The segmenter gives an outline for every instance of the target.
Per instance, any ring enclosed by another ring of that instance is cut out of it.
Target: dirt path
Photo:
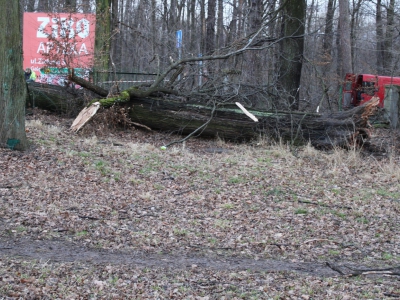
[[[8,240],[4,239],[0,239],[0,256],[17,257],[22,257],[31,259],[50,260],[56,262],[78,262],[98,264],[133,265],[141,267],[163,267],[173,269],[182,269],[189,268],[195,265],[199,267],[217,270],[246,270],[270,272],[278,272],[283,271],[303,273],[308,275],[321,276],[334,276],[339,274],[326,265],[321,263],[307,262],[296,262],[273,260],[258,260],[243,258],[220,256],[203,256],[186,254],[180,255],[154,254],[148,254],[136,251],[111,251],[99,249],[92,249],[62,240],[36,240],[26,238],[16,240],[12,239]]]

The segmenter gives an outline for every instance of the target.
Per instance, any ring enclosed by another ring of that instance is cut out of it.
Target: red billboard
[[[95,14],[82,14],[76,13],[72,14],[66,13],[24,13],[23,40],[23,54],[24,60],[23,65],[24,69],[31,68],[37,75],[39,81],[44,82],[49,81],[45,77],[51,76],[51,70],[69,68],[84,69],[88,69],[93,66],[95,34]]]

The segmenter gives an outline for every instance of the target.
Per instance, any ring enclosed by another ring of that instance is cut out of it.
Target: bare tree
[[[3,147],[7,146],[14,149],[25,150],[28,145],[25,130],[25,106],[27,91],[22,66],[22,30],[21,26],[22,22],[22,9],[19,1],[0,0],[0,25],[2,29],[0,32],[0,68],[1,72],[0,97],[0,146]]]
[[[96,0],[96,28],[95,51],[95,70],[98,71],[98,78],[94,78],[99,82],[105,82],[108,78],[108,73],[104,73],[109,71],[110,49],[111,27],[111,6],[112,0]]]
[[[323,50],[324,54],[331,55],[332,48],[333,34],[333,21],[335,9],[335,6],[336,0],[328,0],[326,16],[325,25],[324,37],[323,42]]]
[[[356,60],[355,56],[356,52],[356,48],[357,38],[356,33],[359,22],[360,16],[360,9],[363,2],[363,0],[356,0],[358,1],[353,1],[352,4],[353,4],[350,16],[350,32],[351,52],[351,61],[352,65],[351,70],[354,70],[354,63]]]
[[[383,74],[384,66],[384,51],[383,30],[382,9],[382,2],[381,0],[377,0],[376,5],[376,55],[377,59],[376,63],[377,69],[378,74]]]
[[[281,36],[282,38],[280,50],[281,50],[280,59],[279,81],[283,92],[287,93],[286,102],[289,108],[295,109],[299,109],[299,92],[303,59],[305,26],[306,8],[306,0],[288,0],[283,4],[282,25],[282,31]]]
[[[339,45],[338,52],[339,50],[338,64],[337,62],[338,68],[338,75],[343,79],[346,73],[352,73],[351,38],[351,32],[349,16],[349,0],[339,0],[339,19],[338,38],[337,40]]]
[[[389,5],[387,8],[387,16],[386,31],[384,45],[384,50],[383,67],[384,75],[393,75],[393,44],[395,28],[395,21],[394,23],[395,15],[395,10],[394,12],[395,4],[395,0],[390,0]]]
[[[216,0],[208,0],[207,12],[206,29],[206,47],[205,51],[207,55],[211,54],[215,49],[215,32],[216,12]]]

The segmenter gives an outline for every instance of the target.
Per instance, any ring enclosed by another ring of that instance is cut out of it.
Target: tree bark
[[[393,76],[396,68],[393,64],[393,45],[395,24],[394,20],[395,14],[395,0],[390,0],[389,6],[387,8],[387,16],[386,31],[384,43],[384,54],[383,63],[384,75]]]
[[[346,73],[352,73],[351,39],[350,35],[351,35],[349,15],[349,0],[339,0],[339,31],[338,36],[339,48],[338,50],[340,59],[338,59],[338,74],[340,78],[344,78]]]
[[[377,73],[383,75],[384,65],[384,44],[383,31],[382,10],[382,5],[381,0],[377,0],[376,7],[376,49],[377,63],[376,61],[377,69]]]
[[[85,101],[85,95],[83,90],[73,88],[69,88],[56,85],[44,84],[33,82],[28,84],[28,98],[27,105],[30,107],[38,107],[50,111],[56,112],[62,115],[74,116],[84,107]]]
[[[206,28],[206,47],[205,51],[207,55],[210,55],[215,49],[215,31],[216,11],[216,0],[209,0],[208,3],[207,13]]]
[[[98,102],[104,107],[119,105],[130,107],[130,117],[133,122],[155,129],[184,135],[188,135],[205,124],[200,133],[202,137],[218,137],[233,141],[247,141],[265,135],[277,139],[281,139],[295,145],[301,145],[310,142],[314,146],[320,148],[347,147],[362,139],[369,139],[368,118],[372,114],[379,101],[371,101],[364,105],[351,110],[324,115],[315,113],[297,112],[247,110],[258,118],[259,122],[254,122],[249,118],[234,104],[207,105],[191,102],[183,102],[179,100],[172,100],[159,98],[141,97],[129,90],[116,97],[91,101]],[[46,109],[54,110],[58,106],[57,111],[66,110],[66,99],[75,99],[74,106],[83,108],[83,98],[82,91],[77,91],[77,95],[72,95],[71,91],[61,93],[58,87],[51,91],[51,85],[29,84],[30,97],[35,96],[35,102],[38,107],[45,105],[46,101],[52,100],[51,105],[47,104]],[[42,95],[39,102],[38,95]]]
[[[281,84],[281,89],[288,97],[284,96],[287,102],[288,109],[293,109],[295,110],[299,108],[299,91],[301,76],[304,45],[304,40],[306,9],[306,0],[287,0],[283,10],[282,31],[281,53],[280,60],[280,70],[279,81]]]
[[[0,30],[0,70],[1,74],[0,95],[0,147],[8,147],[13,149],[24,150],[27,148],[28,144],[25,131],[25,115],[26,85],[22,65],[22,9],[19,1],[0,0],[0,26],[3,30]]]
[[[363,106],[357,107],[347,111],[324,115],[312,113],[294,112],[248,111],[257,117],[260,122],[255,122],[250,119],[239,109],[233,105],[227,105],[219,106],[212,115],[213,107],[179,102],[145,98],[137,98],[128,104],[132,108],[130,115],[132,121],[143,124],[151,128],[185,135],[189,134],[210,120],[207,126],[200,132],[203,137],[217,137],[232,141],[245,141],[257,138],[264,135],[269,136],[277,140],[281,139],[295,145],[303,145],[309,142],[317,148],[348,147],[353,144],[369,138],[368,121],[368,116],[372,114],[380,101],[374,100]]]
[[[323,50],[324,54],[331,56],[332,49],[333,31],[333,21],[335,9],[333,4],[333,0],[328,0],[327,10],[326,17],[325,28],[323,44]]]
[[[111,18],[110,14],[111,4],[111,0],[96,0],[96,23],[95,36],[96,34],[95,43],[95,71],[104,71],[99,73],[97,72],[95,73],[97,78],[95,78],[96,82],[103,82],[108,80],[108,72],[103,72],[109,70],[109,63],[110,43],[109,39],[111,34]]]

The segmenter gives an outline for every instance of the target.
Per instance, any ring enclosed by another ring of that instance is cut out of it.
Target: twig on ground
[[[305,241],[299,246],[306,244],[314,242],[320,242],[325,241],[337,244],[341,244],[340,243],[332,240],[326,239],[312,239]]]
[[[359,269],[348,266],[341,266],[351,270],[351,272],[346,272],[346,273],[341,270],[340,267],[329,262],[326,262],[326,265],[333,270],[347,277],[352,277],[362,275],[369,275],[374,274],[390,276],[400,276],[400,266],[393,267],[389,268],[379,268],[363,269]]]
[[[329,205],[322,203],[314,202],[307,200],[296,200],[300,203],[315,205],[320,206],[331,208],[335,207],[336,208],[348,209],[351,210],[352,208],[347,206],[335,205]]]

